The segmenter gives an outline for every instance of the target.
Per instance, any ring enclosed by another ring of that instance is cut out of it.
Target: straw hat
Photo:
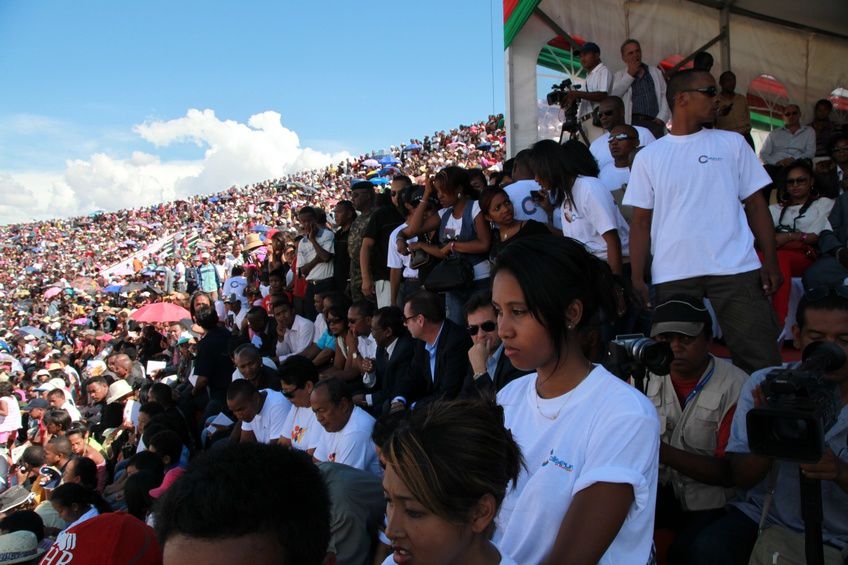
[[[128,395],[132,394],[133,391],[131,386],[124,379],[118,379],[109,386],[107,398],[107,404],[118,400]]]
[[[39,557],[45,550],[40,549],[36,535],[32,532],[25,530],[18,531],[0,535],[0,564],[11,564],[29,562]]]
[[[257,248],[261,247],[265,244],[261,240],[259,234],[255,233],[249,233],[245,238],[243,248],[244,251],[250,251]]]

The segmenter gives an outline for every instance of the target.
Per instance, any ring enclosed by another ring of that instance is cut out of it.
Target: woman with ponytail
[[[112,512],[111,506],[94,490],[78,483],[64,483],[55,489],[50,498],[50,503],[61,519],[67,523],[65,530],[73,526],[95,517],[103,513]]]
[[[498,402],[504,408],[505,422],[523,453],[527,466],[504,501],[494,540],[501,551],[519,563],[648,563],[652,553],[652,538],[658,469],[659,427],[655,408],[640,392],[602,367],[593,365],[582,353],[580,333],[595,315],[614,317],[616,309],[614,280],[610,268],[574,240],[532,236],[514,241],[503,249],[494,264],[493,300],[505,353],[516,368],[535,372],[512,381],[498,393]]]
[[[514,483],[522,466],[520,450],[504,426],[503,410],[490,400],[477,399],[434,403],[412,413],[409,420],[401,423],[381,448],[387,466],[383,484],[387,502],[387,535],[391,540],[393,552],[383,563],[428,563],[446,565],[515,565],[514,561],[489,542],[493,524],[510,482]]]

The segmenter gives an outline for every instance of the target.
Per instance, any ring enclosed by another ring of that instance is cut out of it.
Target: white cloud
[[[137,136],[157,148],[183,143],[193,143],[205,149],[203,158],[191,161],[164,161],[157,155],[136,150],[127,160],[97,152],[86,159],[68,160],[64,171],[39,171],[24,173],[0,173],[0,224],[59,216],[65,217],[87,213],[95,209],[114,210],[224,190],[230,186],[247,184],[301,170],[321,167],[348,157],[346,151],[332,155],[301,147],[298,135],[283,126],[280,113],[268,111],[251,116],[246,123],[219,119],[212,110],[190,109],[185,116],[176,119],[150,121],[132,127]]]

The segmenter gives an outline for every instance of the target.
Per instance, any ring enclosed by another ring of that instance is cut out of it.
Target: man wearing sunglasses
[[[599,173],[598,178],[605,187],[611,192],[616,203],[626,220],[630,221],[632,217],[632,208],[621,206],[630,175],[630,163],[639,144],[639,138],[637,130],[632,126],[622,124],[614,127],[608,136],[609,150],[613,157],[614,161],[606,164]]]
[[[609,133],[613,128],[626,124],[624,104],[619,96],[609,96],[599,103],[599,114],[602,127]],[[597,161],[599,169],[603,170],[606,165],[613,162],[609,140],[611,134],[605,133],[590,144],[590,151]],[[636,129],[638,136],[638,146],[645,146],[656,140],[650,130],[641,126],[632,126]]]
[[[503,353],[503,346],[497,332],[497,318],[491,302],[491,292],[474,295],[465,305],[468,331],[474,344],[468,352],[470,369],[463,385],[463,395],[476,394],[476,390],[495,393],[516,378],[529,373],[515,368],[509,359]]]
[[[678,293],[700,298],[708,296],[715,310],[734,364],[747,372],[778,364],[780,359],[777,343],[779,331],[767,296],[776,292],[782,283],[777,257],[773,223],[761,191],[771,180],[742,136],[736,133],[702,128],[716,116],[718,91],[713,76],[704,71],[688,70],[675,74],[668,84],[668,102],[674,112],[671,134],[642,149],[635,158],[623,204],[634,207],[630,235],[630,254],[634,289],[650,308],[650,297],[644,271],[652,254],[651,277],[659,301]],[[762,264],[754,248],[755,237],[763,258]]]
[[[800,124],[800,107],[795,104],[790,104],[785,107],[784,114],[784,126],[774,130],[767,137],[759,153],[761,160],[767,165],[766,169],[773,177],[783,167],[797,159],[812,159],[816,151],[816,137],[814,128]]]

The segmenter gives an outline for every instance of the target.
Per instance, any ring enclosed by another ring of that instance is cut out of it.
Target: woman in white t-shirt
[[[282,393],[293,405],[287,416],[279,442],[280,445],[287,446],[312,454],[316,447],[322,432],[322,428],[318,422],[311,408],[310,397],[315,384],[319,380],[318,371],[314,364],[304,356],[294,355],[287,358],[280,366],[279,373],[281,380]]]
[[[620,212],[610,191],[597,179],[598,171],[597,163],[585,145],[573,140],[561,145],[552,140],[543,140],[533,145],[530,157],[537,181],[543,189],[540,193],[540,205],[546,208],[552,206],[547,198],[548,194],[552,195],[554,204],[561,206],[563,234],[580,242],[594,255],[608,263],[614,274],[622,275],[625,259],[629,254],[629,227]]]
[[[792,277],[800,277],[816,259],[815,246],[822,231],[832,229],[828,219],[835,200],[819,196],[814,189],[815,179],[812,168],[806,160],[797,160],[785,168],[780,203],[772,204],[769,208],[775,227],[778,265],[784,281],[772,297],[772,304],[778,317],[779,327],[783,327],[788,311]]]
[[[400,423],[381,449],[387,467],[383,482],[387,505],[386,535],[391,539],[392,552],[382,564],[414,562],[453,565],[472,563],[488,565],[515,565],[514,561],[489,541],[489,531],[510,483],[517,479],[522,463],[520,450],[504,426],[503,411],[492,403],[482,400],[436,402],[412,413],[408,421]]]
[[[505,354],[517,369],[537,371],[508,383],[498,394],[498,403],[504,407],[505,424],[521,448],[526,464],[512,491],[507,494],[497,522],[494,543],[518,563],[558,562],[646,564],[651,555],[658,472],[659,426],[655,409],[643,394],[603,368],[592,364],[583,354],[581,335],[596,314],[610,316],[616,309],[614,281],[608,268],[573,239],[532,236],[514,242],[502,250],[494,265],[493,300]]]
[[[488,290],[490,283],[490,266],[488,255],[491,243],[491,232],[489,224],[481,213],[479,202],[475,198],[476,193],[470,184],[467,171],[460,167],[450,166],[440,170],[432,180],[427,180],[422,200],[407,219],[408,227],[400,232],[399,237],[407,239],[438,230],[439,245],[420,242],[409,244],[410,251],[419,248],[439,259],[445,259],[453,254],[465,258],[473,267],[473,282],[470,287],[451,290],[445,293],[446,316],[452,321],[460,325],[464,324],[464,305],[473,293]],[[437,214],[427,217],[427,204],[434,191],[441,207]]]
[[[18,431],[22,426],[22,421],[19,403],[15,394],[13,385],[9,381],[0,383],[0,446],[12,446]]]

